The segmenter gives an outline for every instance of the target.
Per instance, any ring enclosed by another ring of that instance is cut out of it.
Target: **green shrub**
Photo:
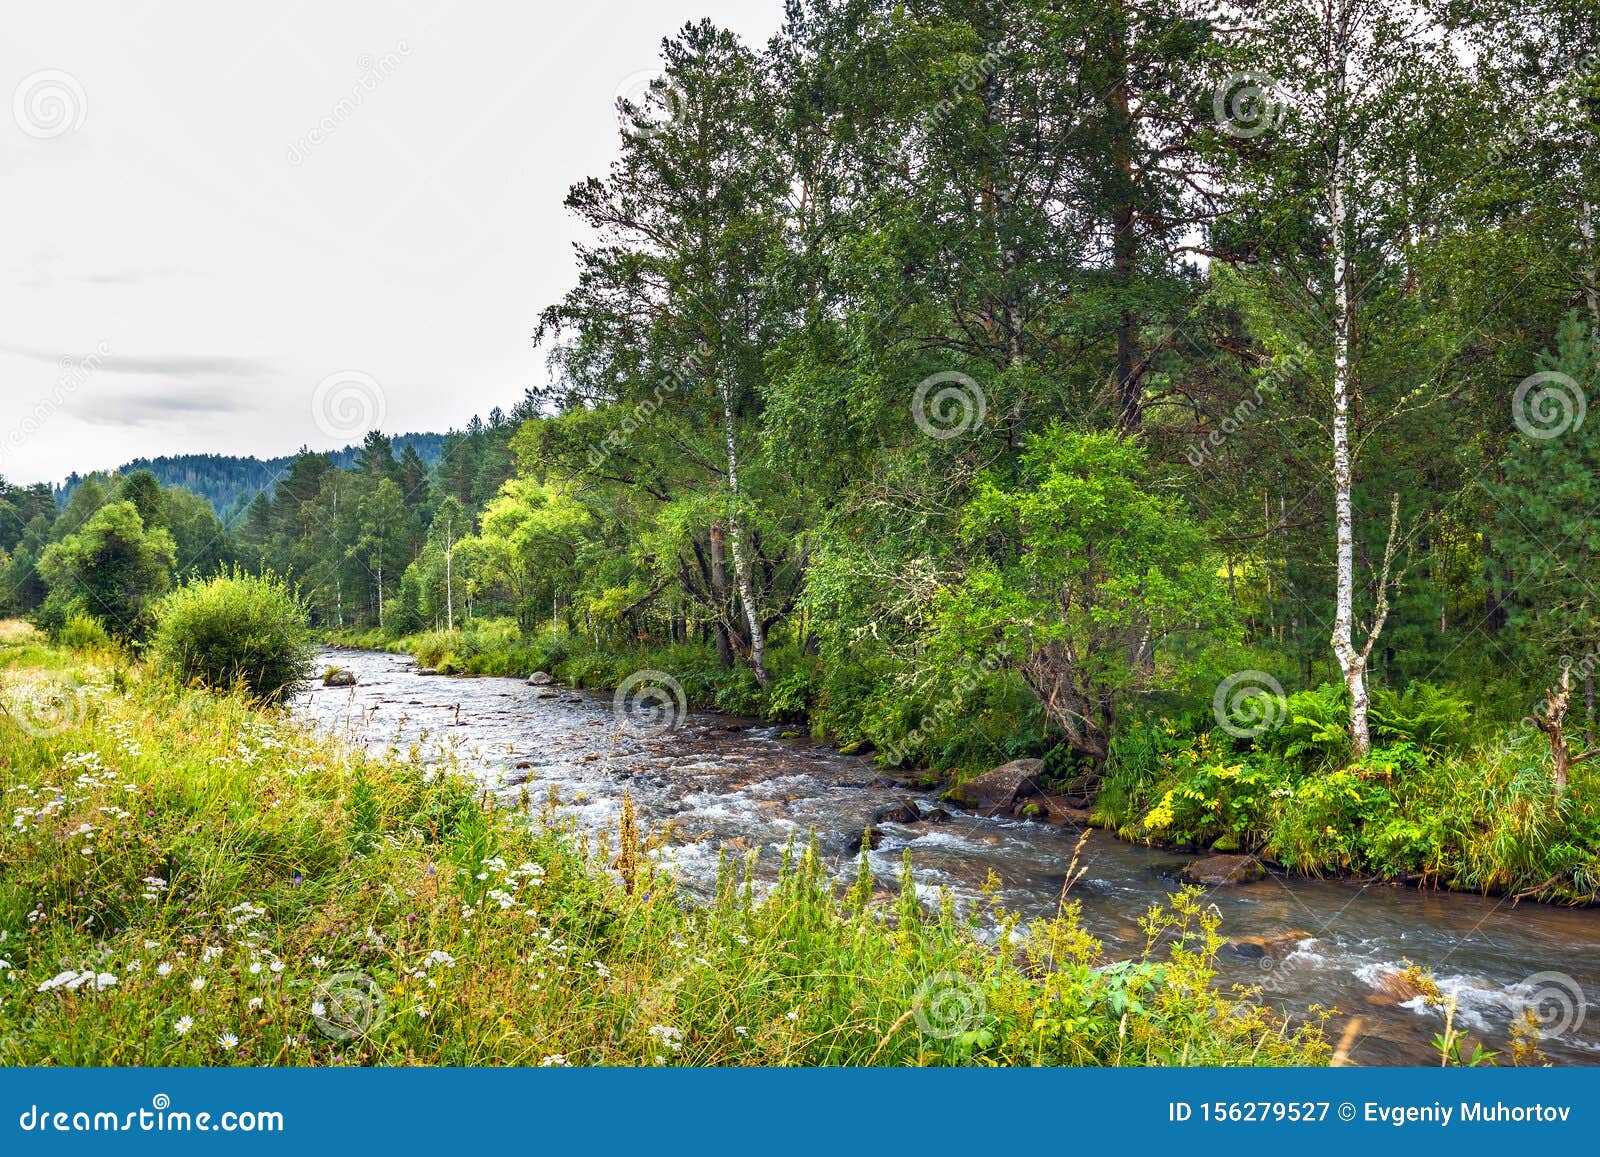
[[[66,647],[87,650],[102,649],[112,646],[111,636],[99,619],[85,613],[75,612],[70,614],[55,635],[55,641]]]
[[[252,698],[275,704],[299,689],[310,675],[313,654],[307,614],[294,591],[282,579],[270,574],[258,577],[239,571],[191,584],[165,598],[158,607],[154,660],[185,683],[196,682],[217,690],[244,689]]]

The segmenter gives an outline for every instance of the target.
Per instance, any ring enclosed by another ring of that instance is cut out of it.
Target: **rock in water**
[[[546,686],[557,682],[556,678],[545,671],[535,671],[527,678],[526,683],[531,686]]]
[[[969,808],[989,812],[1009,810],[1020,801],[1043,793],[1038,781],[1044,762],[1039,759],[1017,759],[996,768],[974,779],[955,786],[945,793],[945,798]]]
[[[921,822],[922,816],[915,802],[906,796],[899,803],[878,808],[873,814],[871,822],[874,827],[881,823],[912,824]]]
[[[1255,857],[1243,855],[1213,855],[1190,863],[1178,875],[1182,881],[1210,887],[1241,885],[1263,879],[1266,875],[1265,869]]]
[[[325,671],[322,684],[326,687],[345,687],[357,685],[357,676],[352,672],[331,666]]]

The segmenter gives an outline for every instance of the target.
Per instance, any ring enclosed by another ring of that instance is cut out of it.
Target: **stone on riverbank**
[[[1041,759],[1017,759],[1002,765],[974,779],[955,786],[945,793],[944,798],[968,808],[989,813],[1010,810],[1020,801],[1043,793],[1038,781],[1043,765]]]
[[[556,678],[545,671],[535,671],[527,677],[526,684],[537,687],[550,685],[557,682]]]
[[[1251,883],[1265,878],[1266,870],[1255,857],[1243,855],[1212,855],[1190,863],[1178,875],[1182,881],[1210,887],[1233,886]]]

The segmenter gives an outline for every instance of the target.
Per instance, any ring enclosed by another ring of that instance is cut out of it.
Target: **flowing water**
[[[868,758],[842,755],[830,746],[780,737],[781,727],[712,713],[691,712],[672,729],[652,734],[651,717],[616,711],[610,694],[533,687],[517,679],[423,677],[407,657],[343,650],[324,657],[359,677],[354,688],[317,688],[300,699],[301,712],[337,734],[377,747],[448,749],[489,786],[513,798],[525,789],[541,801],[552,788],[582,828],[614,830],[624,788],[632,792],[644,830],[666,831],[670,861],[687,889],[703,892],[713,881],[720,849],[771,848],[816,833],[820,847],[848,874],[873,812],[911,796],[925,814],[940,807],[933,796],[890,785]],[[1337,1007],[1328,1035],[1351,1040],[1350,1059],[1360,1064],[1438,1063],[1429,1045],[1444,1019],[1393,985],[1393,971],[1408,961],[1428,967],[1458,998],[1457,1025],[1494,1048],[1504,1048],[1510,1022],[1530,1007],[1545,1023],[1543,1050],[1554,1063],[1600,1064],[1600,1005],[1584,1016],[1588,995],[1600,997],[1600,910],[1564,909],[1384,885],[1274,877],[1250,886],[1212,890],[1225,934],[1239,939],[1221,952],[1221,980],[1259,987],[1263,999],[1296,1016],[1313,1004]],[[943,822],[878,825],[883,840],[870,859],[879,879],[892,879],[909,847],[919,886],[931,900],[944,888],[960,902],[970,902],[992,872],[1009,907],[1029,917],[1054,913],[1080,831],[1021,820],[978,817],[952,808]],[[1113,955],[1134,953],[1144,945],[1137,917],[1178,886],[1171,876],[1193,856],[1134,846],[1092,830],[1079,862],[1085,873],[1072,889],[1089,928]]]

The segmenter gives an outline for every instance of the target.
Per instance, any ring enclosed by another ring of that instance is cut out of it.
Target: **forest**
[[[1354,0],[922,2],[791,0],[781,34],[759,45],[700,21],[663,40],[660,77],[622,112],[616,163],[573,183],[566,206],[587,229],[571,290],[528,319],[549,378],[441,440],[436,462],[374,430],[350,462],[304,450],[247,506],[226,511],[146,471],[81,479],[59,505],[47,486],[0,491],[4,608],[61,637],[100,633],[138,650],[157,598],[190,580],[239,568],[286,577],[327,640],[408,650],[442,673],[555,674],[576,685],[610,687],[642,668],[669,673],[693,702],[802,726],[897,769],[953,782],[1018,757],[1040,758],[1052,788],[1128,839],[1256,852],[1303,873],[1361,873],[1569,903],[1600,900],[1600,788],[1593,777],[1600,618],[1600,423],[1585,413],[1600,376],[1600,26],[1593,0],[1376,4]]]

